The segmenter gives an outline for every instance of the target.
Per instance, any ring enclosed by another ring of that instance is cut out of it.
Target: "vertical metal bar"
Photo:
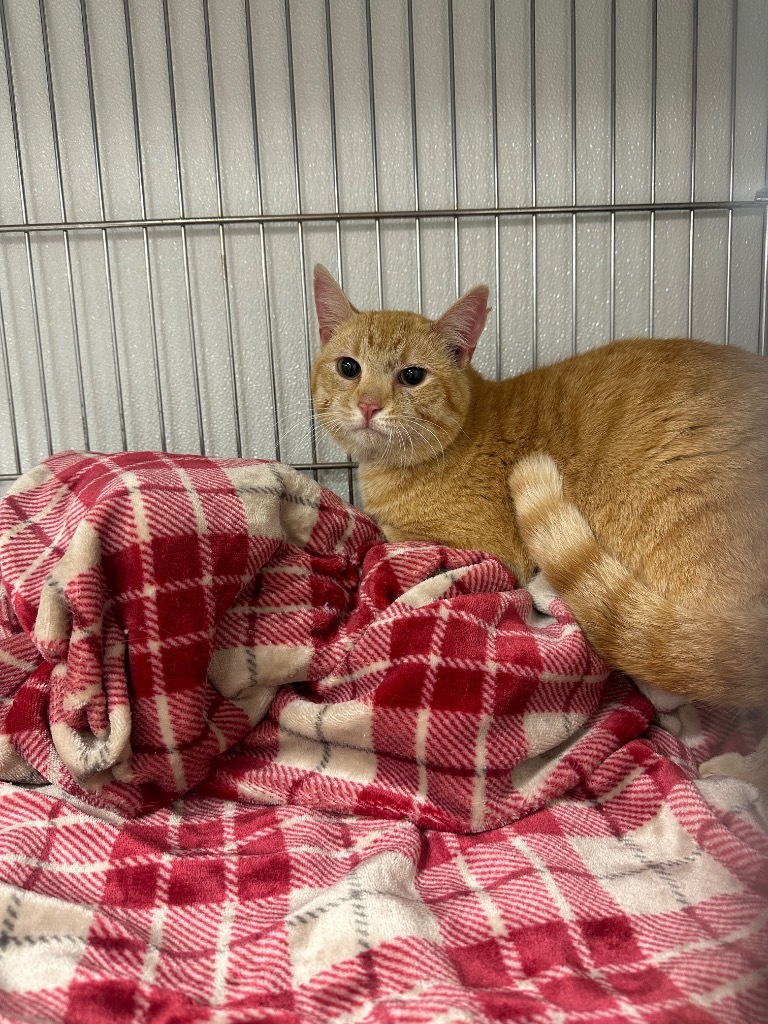
[[[699,19],[698,0],[693,0],[692,13],[692,59],[691,82],[691,138],[690,147],[691,151],[690,168],[690,201],[695,202],[696,185],[697,127],[698,54],[698,23]],[[688,337],[692,337],[693,327],[693,291],[694,267],[695,213],[693,209],[690,211],[689,226],[688,281]]]
[[[758,337],[758,351],[763,357],[768,356],[768,197],[767,195],[763,213],[763,228],[762,259]],[[768,161],[766,171],[766,181],[768,181]]]
[[[447,0],[448,26],[449,82],[450,100],[452,171],[453,201],[454,210],[458,209],[458,156],[457,133],[455,52],[453,0]],[[456,298],[460,296],[460,262],[459,239],[459,221],[457,216],[454,220],[454,248],[455,288]]]
[[[376,124],[373,55],[370,0],[365,0],[366,22],[367,58],[371,143],[371,155],[374,210],[379,213],[379,191],[377,137]],[[375,228],[377,263],[377,273],[379,308],[383,306],[383,283],[381,233],[381,226],[378,218],[374,220]]]
[[[330,0],[325,0],[326,54],[328,74],[329,108],[331,135],[332,168],[334,200],[334,210],[337,215],[340,211],[340,194],[338,164],[338,140],[336,119],[332,27]],[[337,259],[337,276],[340,287],[344,288],[343,268],[341,238],[341,222],[338,218],[335,223]]]
[[[530,124],[531,146],[531,206],[537,206],[537,128],[536,105],[536,47],[535,42],[536,0],[530,0],[529,16],[530,28]],[[537,218],[535,212],[532,216],[532,245],[531,250],[532,272],[532,366],[536,367],[538,363],[538,306],[537,253]]]
[[[288,65],[289,91],[294,167],[294,180],[298,215],[302,213],[301,180],[295,84],[295,73],[293,52],[290,7],[290,0],[284,0],[284,11]],[[312,406],[311,385],[310,378],[312,361],[311,342],[309,326],[309,311],[306,276],[306,258],[303,221],[298,221],[298,238],[301,269],[301,282],[305,332],[305,347],[310,437],[310,444],[313,464],[317,462],[317,449],[315,425],[311,410]],[[318,479],[317,470],[313,470],[314,479]]]
[[[25,230],[24,235],[27,269],[33,318],[33,324],[38,373],[38,379],[40,384],[47,455],[53,454],[53,443],[45,367],[35,271],[32,253],[30,232]],[[25,181],[21,150],[17,103],[11,59],[9,34],[4,0],[0,0],[0,26],[2,30],[3,44],[12,128],[17,177],[19,184],[19,195],[23,224],[29,224],[29,220]]]
[[[611,207],[615,206],[616,200],[616,119],[617,91],[616,0],[611,0],[610,37],[611,116],[610,133],[611,170],[610,197]],[[610,336],[609,340],[614,339],[616,332],[616,213],[612,210],[610,217]]]
[[[650,200],[651,204],[655,204],[656,198],[657,127],[657,95],[658,73],[658,0],[652,0],[652,39],[651,72],[651,165]],[[649,223],[650,236],[649,241],[649,263],[650,267],[649,284],[649,336],[654,337],[655,315],[655,211],[651,209]]]
[[[277,389],[272,320],[265,231],[264,224],[259,222],[259,231],[263,289],[267,335],[267,355],[270,378],[273,434],[275,457],[277,461],[281,461],[281,447],[278,414]],[[250,4],[250,0],[244,0],[244,9],[249,81],[249,90],[256,190],[256,202],[258,214],[263,214],[263,198],[260,151],[255,84],[255,69]]]
[[[159,427],[162,451],[167,451],[167,437],[165,424],[164,401],[160,368],[159,348],[149,244],[148,228],[143,227],[142,232],[150,330],[152,345],[153,366]],[[134,51],[129,6],[129,0],[123,0],[123,8],[126,37],[126,46],[131,96],[134,138],[141,213],[143,219],[147,218],[147,209],[138,105]]]
[[[80,8],[89,103],[94,160],[98,188],[100,215],[102,221],[106,221],[106,206],[100,153],[91,50],[86,0],[80,0]],[[104,257],[105,281],[107,292],[110,322],[110,333],[113,364],[118,403],[118,412],[122,449],[127,450],[127,438],[124,401],[118,341],[108,234],[106,228],[101,231]]]
[[[755,197],[763,200],[763,239],[759,319],[758,352],[764,356],[768,355],[768,124],[767,122],[764,169],[764,188],[758,191]]]
[[[200,453],[205,454],[205,443],[196,335],[194,320],[187,232],[186,226],[181,226],[181,234],[190,348],[193,370],[193,379]],[[185,209],[178,124],[178,110],[176,98],[168,0],[163,0],[163,11],[166,57],[171,113],[178,201],[181,216],[185,217]]]
[[[500,205],[498,114],[497,46],[496,39],[496,15],[495,0],[490,0],[491,95],[493,152],[494,164],[494,205],[497,210]],[[500,380],[502,371],[501,358],[501,336],[500,332],[501,310],[500,249],[500,219],[497,213],[494,218],[495,264],[495,379]]]
[[[409,49],[409,74],[411,117],[411,138],[413,165],[414,189],[414,208],[417,213],[420,209],[419,163],[417,125],[414,38],[413,7],[413,0],[407,0],[408,45]],[[417,306],[419,313],[423,313],[423,293],[421,243],[421,225],[418,217],[414,220],[415,238],[415,248],[417,271]]]
[[[79,326],[76,303],[69,233],[64,229],[63,236],[66,271],[70,304],[70,312],[73,334],[75,362],[82,429],[85,449],[90,449],[90,443],[85,394]],[[39,0],[39,7],[50,119],[58,194],[62,221],[67,222],[66,204],[64,192],[61,156],[57,122],[45,4],[45,0]]]
[[[577,203],[577,115],[576,92],[576,7],[575,0],[570,1],[570,56],[571,120],[571,202],[574,207]],[[575,356],[577,349],[577,215],[572,214],[572,283],[571,306],[572,326],[571,351]]]
[[[219,224],[219,233],[222,283],[225,305],[231,395],[237,457],[242,458],[242,444],[235,356],[234,335],[229,284],[228,261],[225,231],[224,224]],[[217,205],[219,216],[223,216],[223,191],[218,133],[209,10],[209,0],[203,0],[203,14],[212,140],[216,187]]]
[[[22,472],[16,415],[10,366],[10,362],[2,298],[2,294],[0,291],[0,352],[2,359],[7,395],[14,455],[15,471],[19,476]]]
[[[738,13],[739,5],[738,0],[733,0],[732,12],[730,106],[730,142],[729,165],[729,199],[732,203],[734,196],[735,156],[736,108],[738,45]],[[728,212],[728,233],[727,256],[726,290],[725,333],[725,345],[730,344],[731,332],[732,265],[733,259],[733,227],[734,217],[732,207]]]
[[[334,208],[337,215],[340,210],[338,163],[338,144],[336,119],[332,27],[330,0],[325,0],[326,54],[328,73],[329,105],[334,199]],[[341,240],[341,224],[339,219],[335,221],[338,276],[340,288],[344,288]],[[354,491],[353,472],[351,465],[347,472],[347,490],[349,503],[354,504]],[[381,281],[381,259],[378,263],[380,276],[379,293],[380,306],[382,302]],[[374,164],[374,174],[378,173],[374,142],[373,160]],[[373,178],[378,202],[377,179]],[[347,453],[347,461],[351,464],[352,458]],[[377,220],[377,242],[379,224]],[[372,67],[372,57],[368,66]]]

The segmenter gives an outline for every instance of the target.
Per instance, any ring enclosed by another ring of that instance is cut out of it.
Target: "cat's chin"
[[[380,459],[392,442],[388,435],[379,430],[371,428],[358,428],[346,433],[342,441],[342,445],[349,454],[361,461],[367,462]]]
[[[331,434],[339,445],[354,459],[362,465],[372,465],[384,469],[405,469],[431,460],[434,456],[434,449],[424,451],[409,438],[409,445],[396,433],[391,433],[384,429],[373,427],[338,428]]]
[[[386,468],[403,465],[402,453],[393,451],[392,440],[388,435],[381,431],[369,428],[362,428],[344,433],[338,440],[344,450],[361,465],[375,465],[379,467]]]

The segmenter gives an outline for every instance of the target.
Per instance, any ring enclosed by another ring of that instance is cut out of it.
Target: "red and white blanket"
[[[242,1022],[485,1021],[750,1024],[768,1019],[768,850],[763,803],[744,782],[697,778],[697,764],[738,739],[730,716],[687,705],[656,720],[649,700],[595,657],[561,601],[544,608],[491,556],[428,545],[387,545],[369,519],[305,477],[279,464],[149,454],[108,456],[64,453],[24,477],[0,506],[0,780],[0,960],[0,1020],[30,1022]]]

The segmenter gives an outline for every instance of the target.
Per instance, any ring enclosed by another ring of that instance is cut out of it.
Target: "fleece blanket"
[[[428,545],[386,545],[371,521],[308,479],[281,465],[150,454],[106,456],[65,453],[24,477],[0,507],[0,779],[0,985],[0,1019],[11,1021],[531,1021],[755,1022],[768,1019],[768,856],[764,803],[744,782],[696,778],[699,762],[742,741],[731,716],[688,705],[657,718],[647,698],[596,658],[561,602],[523,590],[491,556]]]

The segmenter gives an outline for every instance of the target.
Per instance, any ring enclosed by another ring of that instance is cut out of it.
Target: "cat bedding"
[[[753,789],[738,780],[696,778],[698,763],[737,741],[726,715],[688,704],[658,719],[645,696],[596,657],[563,604],[520,589],[497,558],[428,544],[386,544],[368,517],[281,464],[148,454],[63,454],[24,476],[0,506],[0,878],[5,905],[0,945],[0,1019],[26,1022],[245,1021],[526,1021],[756,1022],[767,1018],[768,847]]]

